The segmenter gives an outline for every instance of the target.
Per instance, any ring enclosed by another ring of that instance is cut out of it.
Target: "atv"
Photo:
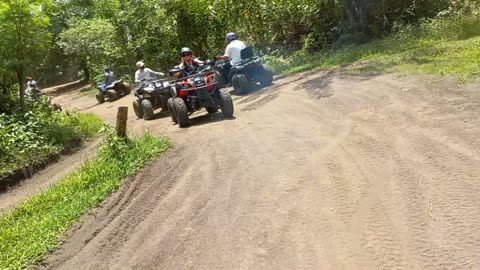
[[[125,82],[124,82],[120,79],[121,80],[117,80],[106,86],[105,87],[105,83],[101,82],[97,83],[97,87],[96,87],[99,91],[100,92],[96,94],[96,99],[97,99],[99,103],[101,103],[105,102],[105,98],[108,97],[109,101],[113,101],[117,99],[122,95],[126,95],[130,94],[131,90],[131,86]]]
[[[233,86],[235,94],[245,94],[254,90],[258,81],[263,86],[267,86],[271,84],[273,80],[273,73],[270,67],[266,64],[262,64],[260,59],[253,54],[253,50],[251,47],[247,47],[241,50],[241,57],[242,61],[231,67],[230,74],[225,74],[223,67],[226,62],[222,61],[217,62],[215,68],[220,75],[225,86],[229,84]]]
[[[213,68],[215,61],[206,61],[204,65],[199,66],[197,70],[192,74],[187,74],[187,76],[178,79],[173,82],[171,87],[172,97],[168,99],[168,107],[172,121],[179,124],[179,127],[185,127],[189,125],[189,115],[196,111],[205,108],[209,114],[215,113],[220,109],[225,117],[229,118],[233,116],[234,110],[233,101],[228,91],[219,89],[215,71]],[[182,72],[182,69],[175,68],[168,71],[173,76]]]
[[[167,101],[172,95],[168,79],[161,79],[143,83],[142,84],[138,91],[135,91],[135,95],[137,98],[133,103],[133,108],[135,113],[138,118],[142,118],[146,120],[152,119],[154,115],[154,110],[161,108],[163,113],[168,110]]]
[[[42,102],[50,106],[53,111],[62,111],[62,109],[61,105],[56,103],[52,103],[52,97],[50,96],[45,95],[42,90],[35,86],[36,87],[28,87],[25,91],[25,99],[27,103],[32,104],[38,102]]]

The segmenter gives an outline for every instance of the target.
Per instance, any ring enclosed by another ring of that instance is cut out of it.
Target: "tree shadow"
[[[243,111],[249,111],[265,105],[279,97],[279,92],[277,91],[282,85],[277,86],[274,82],[272,85],[264,87],[258,86],[252,91],[246,94],[242,95],[238,95],[239,99],[237,100],[236,104],[247,104],[245,108],[241,109]]]
[[[83,81],[77,81],[75,82],[57,87],[48,88],[43,90],[44,92],[50,96],[56,97],[66,93],[73,92],[78,90],[81,92],[89,91],[88,90],[90,87],[90,83]]]
[[[303,89],[308,93],[310,97],[314,99],[318,99],[327,98],[333,96],[334,92],[330,85],[335,75],[334,71],[329,71],[315,78],[302,83],[300,87],[293,91],[298,91],[299,89]]]

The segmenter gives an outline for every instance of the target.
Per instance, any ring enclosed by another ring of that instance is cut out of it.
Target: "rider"
[[[37,82],[32,79],[30,79],[27,83],[27,87],[25,91],[24,92],[25,96],[32,100],[36,100],[37,99],[43,95],[43,93],[37,86]]]
[[[105,91],[106,91],[107,86],[114,82],[115,81],[114,72],[109,68],[111,67],[105,66],[104,69],[104,85],[102,86],[102,90]]]
[[[187,47],[183,47],[181,50],[182,59],[180,64],[176,66],[174,66],[183,70],[182,74],[180,74],[180,77],[184,77],[192,73],[196,70],[198,66],[204,63],[204,62],[199,60],[195,58],[191,49]]]
[[[228,82],[230,77],[230,73],[231,67],[236,65],[237,63],[241,62],[241,50],[245,48],[246,47],[245,43],[237,39],[235,32],[231,32],[226,34],[226,39],[229,43],[226,48],[225,53],[224,55],[219,57],[220,59],[225,60],[231,60],[224,64],[223,68],[224,72],[224,76],[228,76],[227,78],[223,78]]]
[[[145,67],[145,63],[141,61],[137,61],[136,65],[138,69],[135,74],[135,82],[138,83],[146,81],[147,82],[151,81],[157,77],[155,76],[164,76],[164,73],[160,72],[157,72]],[[135,91],[138,93],[142,88],[144,86],[140,85]]]

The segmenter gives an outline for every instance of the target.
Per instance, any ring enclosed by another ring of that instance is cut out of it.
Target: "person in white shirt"
[[[164,76],[164,73],[160,72],[157,72],[145,67],[145,63],[141,61],[137,61],[136,65],[138,69],[135,74],[135,82],[138,83],[142,83],[135,91],[140,94],[139,92],[140,92],[143,87],[143,82],[148,82],[153,80],[158,76]]]
[[[160,72],[157,72],[145,67],[145,63],[141,61],[137,61],[136,65],[138,69],[135,74],[135,82],[137,82],[150,81],[154,79],[158,76],[164,76],[164,73]]]
[[[218,58],[225,60],[229,60],[229,62],[225,63],[223,67],[225,79],[226,82],[228,82],[230,77],[230,71],[232,66],[234,66],[240,62],[241,62],[241,50],[245,48],[246,47],[245,43],[237,39],[236,34],[233,32],[229,32],[231,33],[226,34],[226,39],[229,43],[226,48],[225,54]]]

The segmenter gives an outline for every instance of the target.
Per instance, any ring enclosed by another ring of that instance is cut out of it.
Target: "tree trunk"
[[[23,82],[23,70],[21,69],[17,69],[16,73],[19,86],[19,90],[20,104],[21,108],[24,108],[24,99]]]

